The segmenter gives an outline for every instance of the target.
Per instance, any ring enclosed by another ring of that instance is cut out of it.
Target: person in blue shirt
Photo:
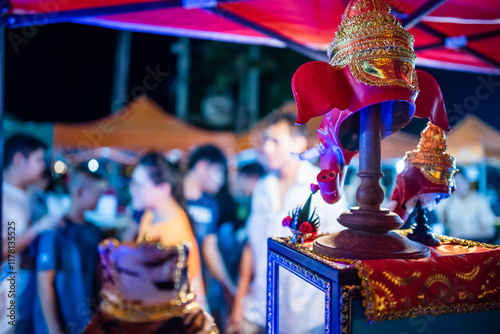
[[[217,147],[211,145],[207,145],[197,148],[190,156],[189,161],[188,170],[184,178],[183,188],[187,211],[192,221],[194,233],[199,245],[201,246],[205,236],[210,233],[215,233],[218,227],[220,211],[216,196],[219,192],[227,180],[227,161],[224,155]]]
[[[84,211],[95,209],[99,198],[105,190],[106,182],[83,167],[77,169],[71,174],[68,187],[72,201],[70,209],[64,218],[64,227],[45,232],[40,236],[37,257],[37,283],[38,299],[35,305],[34,315],[35,333],[81,333],[90,320],[96,307],[99,303],[97,299],[99,289],[98,278],[99,259],[97,249],[98,244],[104,237],[102,231],[84,218]]]
[[[217,233],[222,215],[220,202],[218,199],[222,189],[227,183],[227,161],[225,155],[216,147],[211,145],[207,145],[195,149],[190,156],[189,161],[188,169],[184,177],[183,188],[187,211],[191,221],[196,239],[201,249],[207,236],[213,234]],[[219,313],[225,306],[221,286],[211,274],[206,262],[202,257],[202,268],[208,304],[210,312],[214,317],[217,324],[221,325]]]
[[[214,317],[221,329],[225,327],[232,305],[236,291],[237,277],[242,250],[246,243],[246,231],[244,226],[250,210],[250,199],[257,182],[264,173],[264,169],[259,163],[252,163],[238,169],[238,175],[232,187],[232,195],[227,191],[227,187],[223,187],[218,196],[221,212],[220,224],[216,233],[206,235],[201,249],[206,266],[216,281],[212,286],[212,290],[217,298],[217,308]],[[234,200],[231,195],[235,196]]]

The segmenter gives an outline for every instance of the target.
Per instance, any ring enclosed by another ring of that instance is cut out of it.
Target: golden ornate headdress
[[[118,319],[133,322],[141,322],[160,321],[181,316],[201,308],[195,300],[195,295],[190,289],[186,271],[188,248],[187,244],[171,245],[165,245],[160,242],[130,243],[120,243],[115,239],[105,239],[98,246],[103,272],[103,285],[101,291],[102,302],[101,308]]]
[[[413,35],[404,29],[391,13],[389,4],[376,0],[354,0],[349,3],[345,11],[339,28],[335,35],[334,41],[329,44],[328,55],[330,64],[340,69],[348,65],[352,74],[358,81],[371,86],[398,86],[418,91],[418,82],[415,67],[416,56],[413,49],[414,41]]]
[[[447,148],[446,137],[446,133],[439,127],[429,122],[426,128],[422,131],[420,141],[417,149],[410,152],[406,152],[405,159],[406,166],[419,168],[423,175],[431,182],[449,186],[453,185],[453,177],[457,171],[456,166],[456,159],[448,154],[445,153]]]
[[[219,333],[212,317],[197,303],[195,295],[190,289],[187,270],[188,244],[168,245],[161,242],[120,242],[115,239],[105,239],[99,244],[98,249],[101,260],[102,272],[101,304],[89,323],[84,329],[83,334],[108,332],[104,329],[112,328],[115,333],[141,333],[145,334],[170,332],[208,334],[215,334]]]

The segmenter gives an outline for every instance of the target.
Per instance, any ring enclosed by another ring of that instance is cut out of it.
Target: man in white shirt
[[[460,171],[455,175],[456,189],[449,199],[444,200],[442,204],[437,206],[437,212],[439,217],[444,224],[450,236],[488,243],[492,242],[495,236],[495,225],[496,217],[490,205],[488,198],[471,188],[470,182],[467,178],[464,167],[457,169]]]
[[[251,213],[247,224],[248,242],[243,252],[240,268],[240,278],[228,329],[242,334],[265,333],[266,317],[267,251],[267,238],[275,236],[291,236],[289,229],[282,226],[282,220],[298,205],[303,205],[311,193],[310,184],[315,182],[319,169],[308,162],[294,160],[290,154],[304,151],[307,147],[307,136],[306,129],[295,125],[296,115],[277,111],[264,132],[264,152],[270,173],[259,181],[253,194]],[[280,333],[309,333],[324,332],[324,294],[292,274],[280,269]],[[338,215],[347,210],[347,204],[344,198],[334,205],[326,204],[320,196],[313,196],[311,209],[315,208],[321,220],[320,232],[335,232],[344,228],[337,222]]]
[[[10,286],[12,282],[15,283],[16,288],[14,293],[0,295],[0,306],[4,311],[3,303],[11,304],[14,300],[16,316],[9,318],[10,312],[2,317],[0,327],[4,332],[29,333],[33,332],[31,320],[35,289],[34,272],[34,263],[30,262],[36,255],[31,258],[28,253],[28,249],[37,236],[46,229],[54,227],[58,222],[46,216],[35,222],[31,222],[32,209],[27,191],[28,186],[40,179],[45,168],[44,157],[45,144],[37,139],[26,135],[13,135],[5,141],[3,163],[4,168],[2,190],[2,263],[4,275],[10,272],[17,273],[6,277],[2,277],[2,287]],[[4,323],[15,319],[15,327]]]

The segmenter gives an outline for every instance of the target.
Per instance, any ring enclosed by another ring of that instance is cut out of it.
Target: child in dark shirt
[[[58,229],[45,232],[40,236],[37,261],[37,285],[39,301],[35,304],[35,333],[81,333],[92,317],[94,306],[98,305],[97,297],[99,289],[97,282],[97,272],[99,265],[97,245],[104,237],[102,232],[99,228],[85,220],[84,211],[95,209],[98,200],[104,191],[106,184],[97,174],[93,174],[84,167],[75,170],[70,179],[68,187],[72,201],[70,209],[64,218],[64,226]]]

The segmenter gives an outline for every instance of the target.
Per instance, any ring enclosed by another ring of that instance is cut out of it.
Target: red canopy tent
[[[292,48],[315,59],[326,59],[324,52],[332,39],[339,23],[347,0],[251,0],[243,1],[213,0],[76,0],[69,1],[44,0],[11,0],[3,18],[8,28],[68,21],[102,26],[119,29],[224,41]],[[418,64],[436,68],[500,74],[500,8],[495,0],[478,0],[473,2],[465,0],[387,0],[404,26],[414,34]]]

